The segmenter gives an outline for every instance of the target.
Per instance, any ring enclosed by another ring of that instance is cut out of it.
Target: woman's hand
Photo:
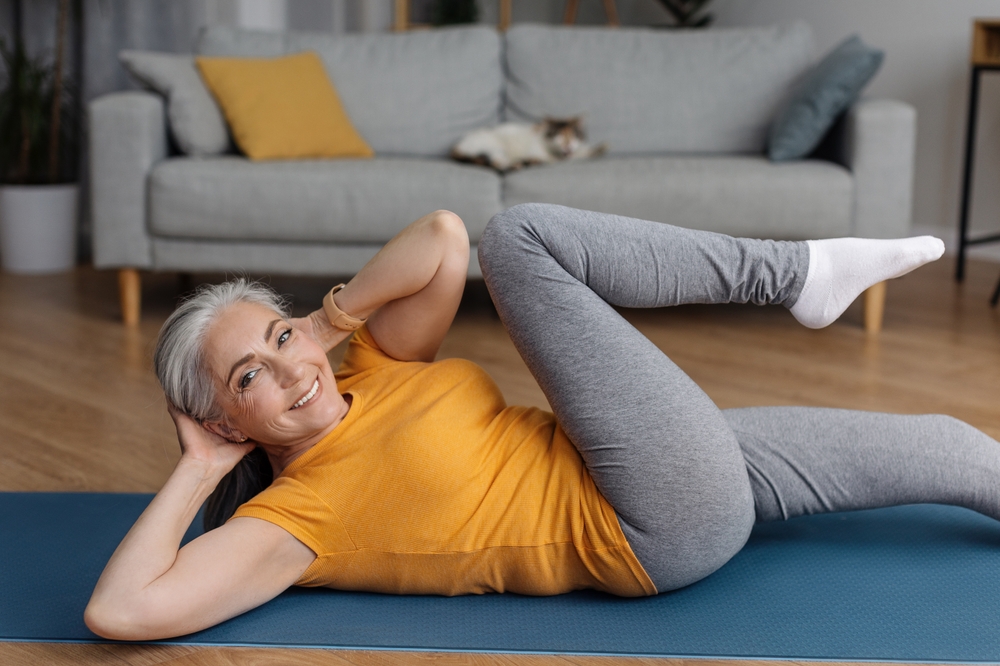
[[[311,312],[307,317],[289,319],[289,323],[297,330],[310,337],[328,352],[345,339],[350,336],[352,332],[338,329],[331,325],[323,309]]]
[[[213,469],[228,472],[234,468],[246,454],[253,450],[256,445],[252,442],[231,442],[212,432],[189,416],[179,411],[172,405],[168,405],[168,410],[175,425],[182,454],[182,460],[199,461]]]

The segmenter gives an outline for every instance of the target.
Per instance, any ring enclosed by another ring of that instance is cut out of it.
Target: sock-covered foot
[[[796,303],[789,310],[799,322],[810,328],[822,328],[834,322],[861,293],[871,286],[885,280],[901,276],[926,263],[940,258],[945,250],[942,240],[929,236],[900,239],[878,239],[842,238],[807,241],[809,248],[809,266],[805,283]]]

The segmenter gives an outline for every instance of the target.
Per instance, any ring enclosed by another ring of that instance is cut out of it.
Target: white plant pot
[[[70,270],[75,265],[76,253],[76,230],[78,199],[78,186],[74,184],[62,185],[0,186],[0,264],[4,271],[14,273],[52,273]]]

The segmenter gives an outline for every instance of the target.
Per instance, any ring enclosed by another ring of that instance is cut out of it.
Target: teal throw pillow
[[[771,160],[777,162],[804,158],[816,148],[839,115],[850,106],[881,65],[884,56],[883,52],[865,45],[855,34],[840,44],[810,71],[778,114],[770,129],[768,140],[768,154]]]

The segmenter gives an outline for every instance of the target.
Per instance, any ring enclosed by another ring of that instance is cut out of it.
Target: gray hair
[[[209,328],[223,311],[239,303],[255,303],[266,307],[283,317],[290,316],[288,303],[267,285],[241,278],[214,285],[201,285],[192,296],[183,301],[165,322],[160,331],[154,354],[154,369],[168,401],[181,411],[199,421],[211,420],[220,421],[224,416],[216,400],[215,384],[205,361],[203,347]]]

